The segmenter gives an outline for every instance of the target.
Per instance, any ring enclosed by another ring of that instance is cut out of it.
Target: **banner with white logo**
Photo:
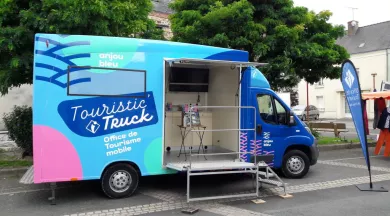
[[[345,94],[345,97],[347,101],[352,117],[361,145],[364,157],[365,157],[368,168],[370,173],[370,165],[368,152],[366,131],[364,127],[363,103],[361,94],[361,90],[358,76],[355,68],[353,64],[350,60],[346,60],[342,65],[342,73],[341,80]]]

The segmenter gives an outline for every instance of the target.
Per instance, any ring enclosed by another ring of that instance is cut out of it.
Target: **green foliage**
[[[334,79],[340,77],[340,68],[335,66],[340,64],[349,56],[346,50],[334,42],[344,34],[344,26],[332,26],[328,21],[332,13],[328,11],[324,11],[317,14],[303,7],[295,7],[292,0],[218,0],[176,0],[169,5],[176,12],[170,16],[174,41],[184,42],[208,45],[245,50],[249,52],[251,61],[266,62],[270,64],[262,70],[274,89],[290,88],[298,84],[299,80],[304,79],[310,83],[318,82],[322,78],[329,78]]]
[[[4,114],[3,120],[5,124],[5,126],[8,131],[9,138],[14,141],[17,145],[25,151],[24,155],[32,155],[32,108],[25,106],[15,106],[12,112],[8,113],[9,114]]]
[[[126,37],[130,36],[135,37],[158,39],[163,39],[162,31],[156,28],[153,20],[149,19],[148,16],[152,9],[152,4],[150,0],[138,0],[134,1],[124,0],[114,0],[110,1],[104,0],[36,0],[23,1],[19,0],[0,0],[0,92],[2,95],[7,93],[10,88],[32,83],[32,77],[34,34],[39,33],[73,34],[90,35],[117,36]]]
[[[358,138],[350,139],[335,137],[319,137],[318,140],[318,145],[340,144],[353,143],[360,143],[360,140]],[[375,140],[369,139],[368,138],[368,143],[376,143]]]
[[[32,161],[24,160],[0,160],[0,168],[9,168],[13,167],[11,168],[22,167],[28,167],[32,165],[33,164]]]
[[[320,133],[311,126],[309,124],[309,128],[313,136],[317,139],[321,138],[320,137]]]

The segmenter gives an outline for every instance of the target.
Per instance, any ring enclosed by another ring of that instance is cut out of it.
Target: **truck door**
[[[262,155],[274,155],[274,160],[269,165],[277,168],[281,166],[284,151],[287,145],[287,138],[292,135],[293,131],[296,128],[288,126],[288,113],[286,108],[283,102],[274,95],[271,91],[267,90],[255,90],[252,92],[253,98],[253,103],[257,110],[256,117],[256,125],[262,129],[256,133],[256,140],[261,140]]]

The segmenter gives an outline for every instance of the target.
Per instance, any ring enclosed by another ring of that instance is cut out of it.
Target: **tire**
[[[302,115],[302,121],[306,121],[306,115]]]
[[[299,150],[290,150],[283,156],[282,169],[281,169],[284,176],[288,178],[292,178],[294,179],[301,178],[305,176],[309,170],[310,166],[310,161],[308,156],[303,152]]]
[[[102,189],[105,195],[110,198],[115,199],[127,197],[131,196],[134,193],[138,186],[139,180],[139,176],[137,172],[134,167],[129,164],[119,163],[121,164],[115,164],[107,168],[104,172],[101,179],[101,183]]]
[[[319,120],[319,114],[317,114],[315,118],[317,120]]]

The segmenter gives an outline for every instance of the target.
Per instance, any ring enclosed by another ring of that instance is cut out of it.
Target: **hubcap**
[[[287,167],[290,172],[294,174],[298,174],[302,172],[305,166],[305,162],[304,161],[301,157],[297,156],[293,156],[289,158],[287,162]]]
[[[130,174],[126,171],[122,170],[114,172],[112,175],[111,175],[109,184],[111,189],[116,192],[119,193],[123,192],[129,189],[130,185],[132,181]]]

